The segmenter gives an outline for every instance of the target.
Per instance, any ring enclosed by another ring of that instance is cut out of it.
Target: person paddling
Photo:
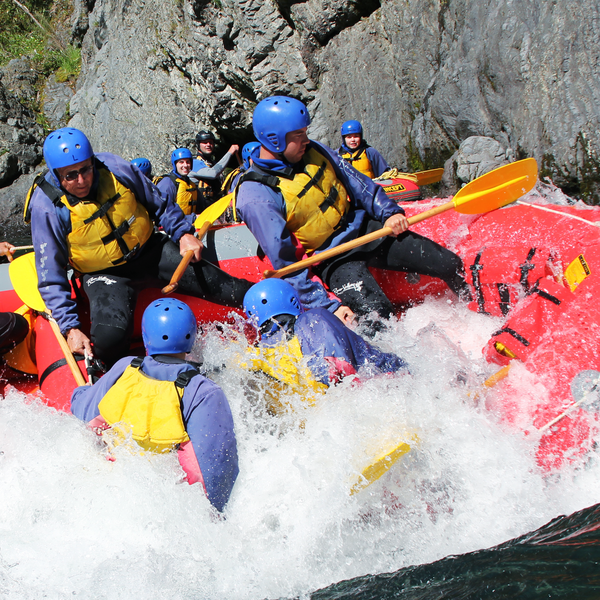
[[[253,283],[229,275],[201,258],[203,244],[195,237],[193,224],[174,203],[162,197],[157,187],[127,161],[111,153],[95,154],[89,141],[82,131],[68,127],[51,132],[45,140],[43,150],[48,171],[37,177],[26,198],[25,219],[31,224],[40,294],[57,322],[73,353],[94,355],[110,365],[128,352],[137,293],[141,287],[157,285],[157,280],[169,281],[187,250],[193,252],[192,263],[184,273],[178,287],[182,292],[234,307],[241,307],[244,295]],[[82,331],[77,302],[73,297],[68,275],[69,268],[81,275],[82,290],[90,302],[90,337]],[[167,235],[155,231],[155,221]]]
[[[356,314],[363,315],[375,310],[384,319],[394,314],[394,307],[378,285],[368,267],[414,272],[441,278],[456,294],[469,298],[470,294],[461,259],[451,251],[422,236],[410,231],[403,209],[388,198],[382,188],[350,166],[333,150],[308,138],[307,133],[310,117],[306,106],[297,99],[283,96],[274,96],[262,100],[255,109],[253,116],[254,133],[261,145],[260,153],[247,173],[242,177],[237,196],[235,208],[254,235],[275,269],[279,269],[298,261],[304,256],[331,248],[385,226],[393,229],[391,235],[331,259],[309,270],[305,269],[285,278],[298,291],[301,302],[307,308],[325,308],[349,324]],[[322,282],[334,293],[329,293]],[[322,281],[315,280],[315,273]]]
[[[338,153],[353,167],[363,174],[372,179],[380,176],[385,172],[390,170],[390,166],[379,152],[368,144],[364,138],[362,124],[356,120],[348,120],[342,124],[341,130],[342,144],[338,149]]]
[[[301,304],[299,295],[292,285],[280,279],[266,279],[254,285],[247,293],[244,299],[244,309],[251,323],[258,329],[259,339],[257,347],[250,350],[250,365],[253,370],[261,371],[303,396],[311,396],[314,391],[319,392],[364,368],[369,368],[374,374],[385,373],[409,373],[407,363],[395,354],[382,352],[347,327],[330,312],[322,308],[315,308],[305,311]]]
[[[178,148],[172,152],[171,157],[172,171],[168,174],[156,179],[155,182],[164,197],[178,205],[182,210],[185,215],[196,214],[198,201],[198,190],[197,185],[190,180],[188,176],[191,170],[193,159],[191,151],[186,148]]]
[[[75,388],[71,398],[71,412],[94,428],[106,429],[116,422],[123,422],[131,426],[133,438],[145,449],[163,452],[178,447],[178,457],[190,484],[198,482],[203,486],[208,499],[219,512],[224,510],[239,472],[237,448],[232,414],[225,394],[217,385],[199,373],[196,364],[185,360],[186,354],[190,352],[196,339],[197,327],[195,318],[190,308],[183,302],[170,298],[162,298],[151,303],[145,311],[142,320],[142,335],[147,354],[145,358],[129,356],[119,360],[95,385]]]

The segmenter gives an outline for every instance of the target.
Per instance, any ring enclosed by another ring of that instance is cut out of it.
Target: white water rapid
[[[241,471],[223,521],[215,517],[199,486],[181,483],[182,474],[175,456],[138,455],[123,447],[116,449],[116,461],[109,462],[94,435],[74,417],[54,411],[13,390],[0,403],[0,597],[4,599],[208,599],[249,600],[300,596],[341,580],[370,573],[386,572],[497,544],[538,527],[559,514],[567,514],[599,501],[600,463],[593,454],[585,467],[545,479],[535,465],[532,442],[519,433],[503,430],[477,397],[491,368],[481,357],[481,348],[501,321],[473,313],[447,296],[411,309],[374,340],[381,348],[397,352],[409,362],[413,375],[375,378],[358,385],[348,379],[328,392],[318,404],[283,419],[267,415],[262,404],[251,400],[246,391],[252,377],[235,365],[232,348],[214,331],[199,339],[194,352],[211,366],[228,365],[214,376],[229,397],[235,420]],[[381,479],[356,495],[348,495],[351,480],[370,441],[415,432],[419,443]]]

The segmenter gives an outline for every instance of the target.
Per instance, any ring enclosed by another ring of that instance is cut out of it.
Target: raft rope
[[[398,168],[393,168],[383,173],[378,177],[373,179],[373,181],[382,181],[394,179],[403,179],[411,181],[416,183],[418,179],[416,175],[412,174],[399,172]]]
[[[600,377],[592,381],[593,387],[584,394],[582,398],[570,406],[564,411],[552,420],[545,425],[541,427],[538,431],[542,433],[554,425],[565,417],[569,414],[576,408],[582,404],[590,400],[594,392],[598,391],[598,387],[600,383]]]
[[[536,205],[521,201],[517,199],[516,204],[552,213],[565,217],[581,221],[588,224],[596,227],[600,227],[600,222],[596,222],[588,220],[578,216],[548,208],[544,206]]]

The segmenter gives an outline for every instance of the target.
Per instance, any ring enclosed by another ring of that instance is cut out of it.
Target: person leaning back
[[[443,279],[454,292],[470,297],[461,259],[452,252],[430,240],[409,230],[403,209],[388,198],[382,188],[350,166],[333,150],[308,138],[307,131],[310,119],[306,106],[298,100],[283,96],[274,96],[262,100],[255,109],[253,116],[254,133],[261,145],[260,153],[247,173],[241,179],[235,208],[254,235],[275,269],[283,268],[308,255],[334,247],[385,226],[391,228],[393,234],[319,264],[311,273],[306,269],[286,278],[296,289],[305,308],[324,307],[346,322],[352,321],[355,313],[363,315],[374,310],[385,319],[395,310],[369,271],[369,266],[429,275]],[[332,297],[322,283],[312,278],[315,272],[338,297]]]

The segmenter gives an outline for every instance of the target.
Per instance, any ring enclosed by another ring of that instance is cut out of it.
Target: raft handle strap
[[[39,378],[39,385],[40,390],[46,378],[55,371],[60,368],[67,365],[67,361],[65,357],[64,357],[47,366]],[[79,354],[74,354],[75,360],[78,362],[85,359],[84,355]]]
[[[505,327],[493,334],[492,338],[493,337],[497,336],[503,333],[507,333],[513,337],[523,345],[523,346],[527,347],[531,344],[527,339],[512,329],[507,327]]]
[[[484,247],[477,255],[474,262],[470,267],[472,273],[472,277],[473,285],[476,291],[477,296],[478,312],[484,314],[489,314],[485,309],[485,300],[481,284],[479,272],[483,269],[483,265],[480,262],[482,254],[485,248]]]
[[[531,262],[536,251],[536,247],[531,247],[524,263],[519,266],[521,273],[520,279],[520,283],[526,293],[529,291],[530,287],[529,280],[528,282],[529,271],[535,268],[535,265]]]

